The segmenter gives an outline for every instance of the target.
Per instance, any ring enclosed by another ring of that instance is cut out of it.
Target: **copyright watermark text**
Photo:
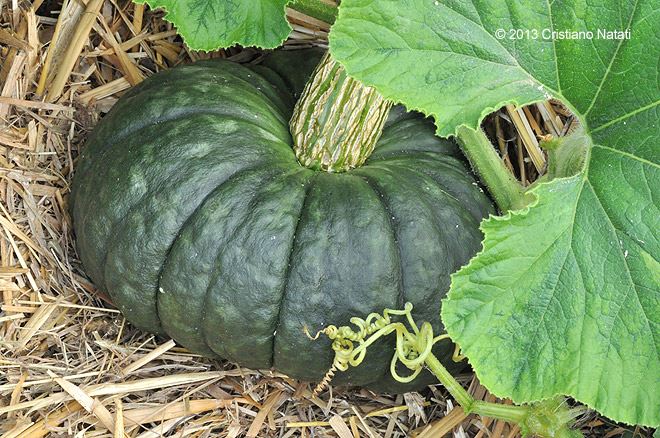
[[[498,28],[494,33],[495,38],[499,40],[509,39],[510,40],[522,40],[526,39],[555,41],[556,40],[627,40],[631,39],[631,33],[630,29],[622,30],[602,29],[598,29],[594,31],[556,30],[548,28],[542,29],[516,29],[512,28],[508,29],[502,28]]]

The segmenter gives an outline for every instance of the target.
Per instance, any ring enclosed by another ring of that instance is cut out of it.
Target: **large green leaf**
[[[223,47],[228,47],[238,44],[245,46],[255,46],[265,48],[276,48],[287,38],[291,30],[285,15],[285,6],[290,0],[133,0],[137,3],[148,3],[151,8],[164,8],[167,12],[165,18],[174,23],[187,44],[191,49],[208,51]]]
[[[331,51],[351,75],[376,88],[387,97],[436,117],[439,135],[452,135],[463,125],[476,129],[484,115],[508,102],[524,104],[554,96],[566,102],[578,115],[583,126],[554,150],[550,159],[582,156],[583,166],[551,162],[556,178],[533,189],[536,201],[527,209],[489,220],[482,225],[485,235],[483,251],[454,276],[449,297],[443,304],[442,318],[452,338],[459,343],[483,383],[495,394],[526,402],[566,393],[619,421],[657,426],[660,422],[660,259],[658,194],[660,190],[660,77],[658,71],[660,55],[660,11],[656,0],[616,1],[428,0],[343,0],[331,37]],[[543,39],[543,31],[593,31],[594,39]],[[630,31],[631,39],[597,39],[599,29]],[[533,31],[521,39],[495,38],[497,29]],[[570,148],[577,148],[585,154],[574,154]]]

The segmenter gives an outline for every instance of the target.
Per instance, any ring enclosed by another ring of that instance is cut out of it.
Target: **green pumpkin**
[[[73,183],[71,206],[78,251],[87,273],[99,289],[105,290],[127,319],[139,328],[170,337],[192,351],[258,369],[272,368],[301,380],[319,381],[330,367],[334,354],[324,336],[313,342],[304,333],[305,326],[312,333],[330,324],[343,325],[351,318],[413,302],[416,321],[430,321],[440,333],[439,304],[449,287],[450,274],[466,263],[481,246],[480,220],[493,211],[490,201],[479,188],[453,142],[435,137],[433,123],[416,114],[393,111],[373,154],[363,166],[340,174],[307,169],[298,163],[292,149],[288,123],[295,100],[319,56],[318,51],[276,54],[262,66],[249,67],[222,60],[204,61],[158,73],[125,94],[98,125],[80,156]],[[334,382],[398,391],[420,388],[427,380],[421,377],[409,385],[395,384],[388,373],[393,346],[385,340],[370,349],[364,365],[336,375]],[[441,342],[434,351],[448,362],[453,348]]]

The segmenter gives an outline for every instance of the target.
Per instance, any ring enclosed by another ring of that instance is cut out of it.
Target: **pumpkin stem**
[[[300,163],[308,168],[333,172],[341,172],[360,166],[368,159],[380,137],[392,103],[384,99],[374,88],[365,86],[358,81],[348,76],[344,68],[333,59],[328,51],[313,73],[295,107],[290,126],[294,142],[294,151]]]

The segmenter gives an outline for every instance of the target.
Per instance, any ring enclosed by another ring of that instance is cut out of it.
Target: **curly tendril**
[[[353,327],[347,326],[338,327],[331,325],[320,331],[313,338],[305,327],[305,332],[310,339],[317,339],[323,333],[331,340],[335,355],[332,366],[321,382],[314,389],[315,396],[324,390],[329,384],[337,371],[345,371],[361,364],[365,357],[367,348],[378,339],[391,333],[396,333],[396,347],[390,366],[391,374],[396,381],[406,383],[415,379],[426,365],[467,413],[473,413],[503,420],[518,424],[524,436],[536,436],[558,438],[575,438],[583,436],[580,432],[571,428],[575,420],[585,409],[568,406],[562,396],[522,406],[508,405],[480,400],[475,400],[451,375],[432,353],[433,346],[440,341],[450,339],[446,333],[435,337],[430,323],[425,322],[418,328],[411,314],[412,304],[406,303],[403,310],[386,309],[383,314],[371,313],[365,319],[354,317],[349,320]],[[397,368],[399,361],[412,372],[408,376],[398,375]],[[464,359],[457,345],[452,358],[457,361]],[[410,327],[399,321],[392,321],[392,316],[403,316]]]
[[[381,337],[396,332],[396,348],[390,366],[390,370],[394,379],[402,383],[408,383],[415,379],[422,371],[426,360],[436,343],[449,338],[446,334],[434,337],[432,325],[426,321],[418,328],[411,314],[413,305],[407,302],[402,310],[385,309],[382,315],[374,312],[368,315],[365,319],[357,317],[350,318],[350,323],[355,327],[347,326],[338,327],[331,325],[320,331],[313,337],[304,328],[309,339],[317,339],[320,334],[324,334],[333,341],[332,345],[335,355],[332,366],[328,372],[314,390],[314,395],[318,395],[328,386],[337,370],[345,371],[362,363],[366,355],[367,348]],[[406,376],[401,376],[397,371],[398,361],[413,372]],[[404,316],[412,331],[412,333],[403,322],[392,321],[392,316]],[[459,357],[457,348],[454,354],[455,359]]]

